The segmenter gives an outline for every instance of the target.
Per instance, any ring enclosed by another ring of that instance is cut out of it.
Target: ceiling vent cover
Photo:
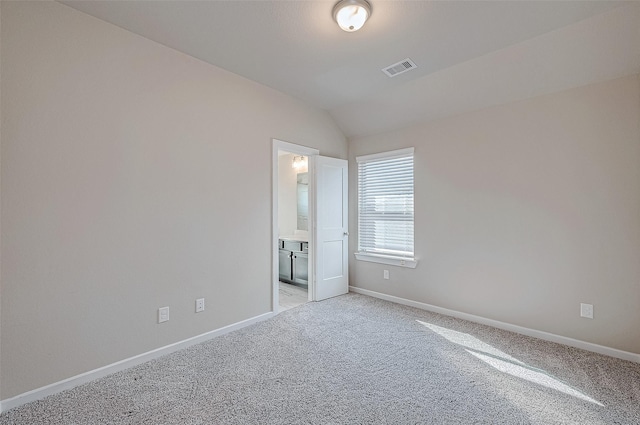
[[[401,74],[411,70],[417,68],[417,66],[411,59],[407,58],[406,59],[382,69],[385,74],[390,77],[394,77]]]

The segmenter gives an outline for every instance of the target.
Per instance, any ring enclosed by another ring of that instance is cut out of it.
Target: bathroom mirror
[[[297,174],[297,230],[303,230],[308,231],[308,206],[309,202],[308,187],[309,189],[308,180],[308,172],[306,172]]]

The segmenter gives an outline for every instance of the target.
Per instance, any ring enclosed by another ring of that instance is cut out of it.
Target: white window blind
[[[414,165],[413,148],[357,157],[358,168],[358,251],[361,253],[410,258],[414,257]]]

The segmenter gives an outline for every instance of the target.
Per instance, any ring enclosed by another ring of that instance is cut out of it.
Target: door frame
[[[309,239],[308,247],[312,248],[314,242],[315,214],[314,202],[315,196],[315,182],[312,177],[313,173],[313,167],[311,157],[319,155],[319,150],[317,149],[291,143],[276,139],[272,139],[272,220],[271,245],[272,267],[271,279],[272,287],[272,306],[271,311],[276,315],[279,310],[279,274],[278,241],[279,237],[278,230],[278,214],[279,210],[278,199],[279,169],[279,151],[285,151],[297,155],[301,155],[309,157],[309,214],[308,219],[309,227],[308,231]],[[309,261],[308,300],[314,301],[315,278],[315,255],[311,252],[309,252]]]

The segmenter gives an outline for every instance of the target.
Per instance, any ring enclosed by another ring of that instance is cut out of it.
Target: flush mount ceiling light
[[[360,29],[371,15],[371,5],[365,0],[341,0],[334,6],[333,13],[334,20],[336,21],[342,30],[349,32],[353,32]]]

